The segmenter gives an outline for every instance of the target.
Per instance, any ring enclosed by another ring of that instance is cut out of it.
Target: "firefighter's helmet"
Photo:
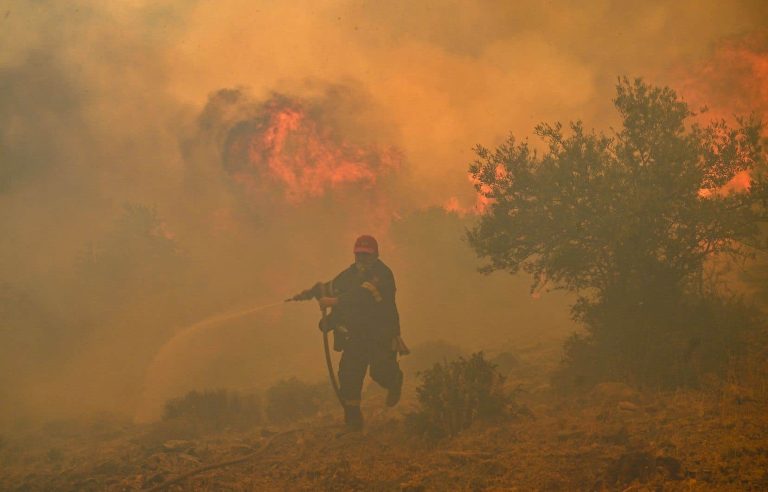
[[[367,235],[361,235],[355,242],[353,252],[356,253],[367,253],[371,254],[378,255],[379,251],[378,248],[378,244],[376,240],[373,236]]]

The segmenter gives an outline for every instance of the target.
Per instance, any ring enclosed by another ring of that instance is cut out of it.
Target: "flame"
[[[473,209],[476,214],[481,215],[485,212],[488,207],[493,203],[493,199],[489,198],[489,194],[491,193],[492,189],[489,185],[481,184],[479,192],[476,196],[476,200]]]
[[[484,184],[480,184],[480,190],[474,192],[474,203],[470,205],[463,205],[467,201],[460,200],[457,196],[453,195],[443,202],[442,209],[447,212],[461,216],[472,215],[482,215],[492,202],[492,199],[488,198],[487,194],[491,192],[491,187]],[[468,175],[469,181],[474,185],[478,182],[470,175]]]
[[[457,196],[452,196],[447,200],[445,201],[442,208],[447,212],[456,214],[462,216],[466,214],[466,208],[461,205]]]
[[[489,196],[493,190],[491,186],[486,184],[482,183],[470,173],[466,176],[470,182],[476,188],[475,197],[475,202],[472,208],[464,211],[467,212],[471,212],[477,215],[482,215],[493,202],[494,200]],[[499,164],[495,169],[495,176],[497,180],[502,180],[508,178],[508,173],[504,166]]]
[[[750,190],[752,179],[749,171],[745,170],[738,173],[722,187],[713,189],[707,188],[703,188],[698,191],[698,197],[707,198],[715,196],[726,196],[732,193],[744,192]]]
[[[693,108],[707,106],[708,110],[702,117],[732,120],[735,114],[749,114],[754,112],[763,117],[768,114],[768,29],[744,36],[728,39],[717,47],[708,58],[693,66],[686,67],[687,76],[681,77],[681,91]]]
[[[232,129],[226,152],[225,165],[233,178],[248,189],[263,191],[278,188],[287,202],[294,204],[325,195],[329,191],[352,186],[356,189],[369,190],[377,186],[382,177],[398,169],[400,165],[401,155],[395,148],[371,144],[353,143],[345,139],[335,124],[324,116],[319,108],[311,103],[276,95],[264,104],[254,117]]]
[[[715,48],[709,57],[692,66],[685,67],[686,75],[680,77],[681,93],[689,103],[692,109],[707,108],[696,116],[703,124],[713,120],[724,120],[732,124],[736,116],[754,114],[763,119],[768,115],[768,30],[762,30],[748,35],[728,39]],[[698,195],[703,197],[722,196],[735,192],[743,192],[749,189],[752,181],[749,171],[742,171],[735,175],[729,182],[717,189],[701,189]],[[768,138],[768,128],[763,128],[763,135]]]

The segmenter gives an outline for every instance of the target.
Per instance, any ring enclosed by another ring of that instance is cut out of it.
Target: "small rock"
[[[182,459],[198,464],[202,463],[199,459],[189,454],[185,453],[181,453],[177,456]]]
[[[635,404],[629,401],[622,401],[618,403],[618,407],[619,409],[624,411],[635,412],[640,410],[640,408]]]

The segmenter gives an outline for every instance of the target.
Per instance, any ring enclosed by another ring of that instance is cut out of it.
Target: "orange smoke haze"
[[[150,390],[158,401],[189,389],[207,387],[262,387],[279,377],[324,377],[316,336],[317,307],[298,303],[192,335],[156,367],[173,367],[172,373],[161,375],[163,391],[146,387],[148,370],[162,346],[185,328],[225,312],[275,302],[334,275],[351,262],[351,245],[358,234],[374,233],[397,279],[403,330],[410,345],[440,338],[469,349],[506,348],[522,337],[562,337],[571,332],[566,298],[549,294],[532,300],[527,277],[476,274],[476,260],[461,236],[485,205],[466,176],[475,144],[494,148],[511,132],[523,140],[537,123],[583,118],[586,127],[606,128],[616,122],[611,100],[617,75],[639,76],[679,89],[690,102],[709,105],[711,115],[768,111],[766,61],[768,5],[754,1],[540,2],[456,1],[388,2],[334,0],[289,2],[145,0],[0,2],[0,317],[0,401],[6,401],[0,423],[22,418],[105,410],[133,414],[138,396]],[[742,175],[728,187],[748,185]]]
[[[746,35],[729,38],[719,43],[710,56],[686,70],[680,90],[695,111],[704,106],[709,109],[701,115],[706,119],[718,118],[733,121],[734,116],[741,115],[746,116],[753,113],[762,116],[768,115],[768,31],[763,30]]]

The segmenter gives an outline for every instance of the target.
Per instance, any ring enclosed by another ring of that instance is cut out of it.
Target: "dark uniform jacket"
[[[368,270],[362,271],[354,264],[339,274],[328,285],[329,294],[339,299],[330,316],[331,327],[336,330],[335,339],[342,337],[346,340],[339,340],[346,344],[356,344],[370,342],[391,347],[393,339],[400,334],[399,316],[395,301],[396,288],[393,273],[381,260],[377,259]]]

